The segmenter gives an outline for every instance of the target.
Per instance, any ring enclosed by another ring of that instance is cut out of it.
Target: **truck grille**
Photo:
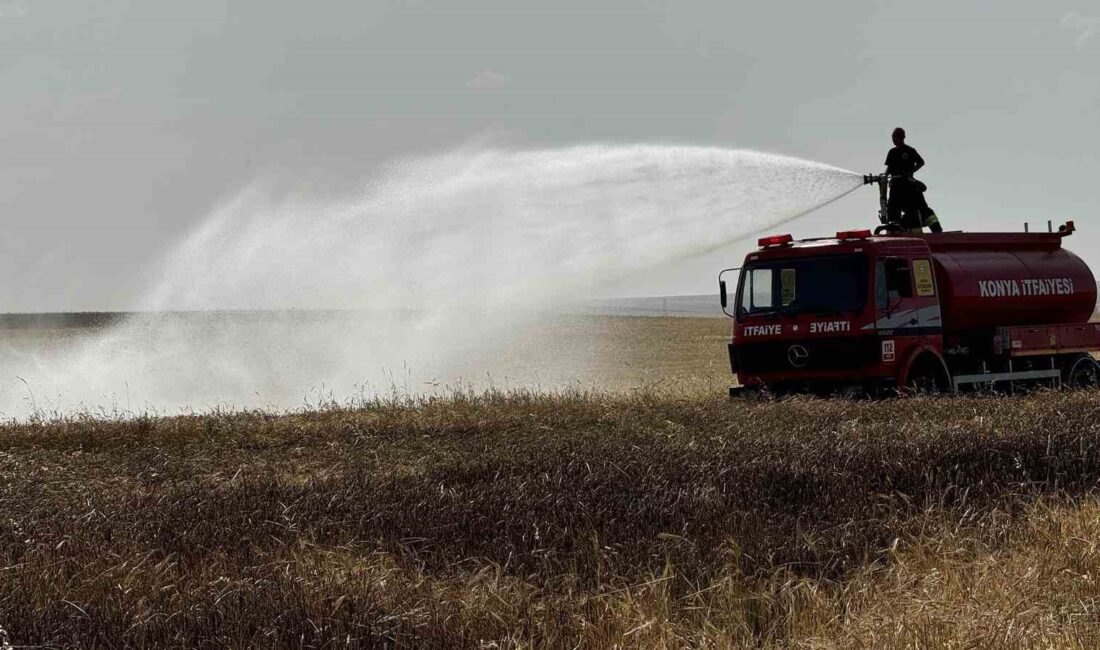
[[[878,362],[880,351],[880,340],[877,334],[855,338],[797,339],[793,340],[753,342],[733,347],[734,362],[741,371],[748,374],[783,373],[847,370],[870,366]],[[793,346],[798,346],[802,349],[791,352]]]

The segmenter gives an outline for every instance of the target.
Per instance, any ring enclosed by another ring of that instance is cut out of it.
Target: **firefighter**
[[[892,133],[893,148],[889,152],[886,159],[886,173],[890,178],[890,192],[887,207],[887,221],[896,225],[909,232],[922,232],[924,226],[934,233],[942,232],[942,228],[936,215],[926,202],[924,195],[927,186],[912,177],[926,163],[914,148],[905,144],[905,130],[898,126]]]

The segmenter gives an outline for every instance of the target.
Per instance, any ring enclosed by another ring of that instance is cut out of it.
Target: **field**
[[[0,644],[63,647],[717,647],[891,648],[898,647],[1096,647],[1100,642],[1100,433],[1096,420],[1100,398],[1088,393],[1046,393],[1014,398],[926,398],[872,402],[832,400],[726,401],[723,320],[610,318],[561,326],[562,355],[574,355],[584,382],[571,391],[462,392],[430,400],[401,398],[281,415],[230,412],[112,422],[95,418],[8,424],[0,433]],[[584,387],[603,381],[615,390],[597,393]]]

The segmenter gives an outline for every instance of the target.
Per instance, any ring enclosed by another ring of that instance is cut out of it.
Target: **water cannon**
[[[863,176],[863,184],[877,184],[879,188],[880,202],[880,208],[878,216],[881,224],[885,225],[888,223],[887,200],[887,190],[890,180],[890,176],[886,174],[867,174]]]

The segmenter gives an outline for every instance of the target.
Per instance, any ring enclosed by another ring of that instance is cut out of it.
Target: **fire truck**
[[[1028,385],[1088,387],[1100,384],[1100,367],[1091,355],[1100,350],[1100,323],[1091,322],[1097,298],[1097,284],[1089,267],[1062,244],[1076,229],[1071,221],[1054,231],[1009,233],[874,234],[869,230],[842,231],[833,237],[795,240],[789,233],[765,237],[739,268],[725,270],[718,276],[722,309],[734,320],[728,358],[738,384],[730,389],[731,397],[754,389],[776,394],[796,392],[854,395],[879,395],[902,392],[950,393],[978,389],[1009,391]],[[727,278],[739,271],[733,296],[727,295]]]

